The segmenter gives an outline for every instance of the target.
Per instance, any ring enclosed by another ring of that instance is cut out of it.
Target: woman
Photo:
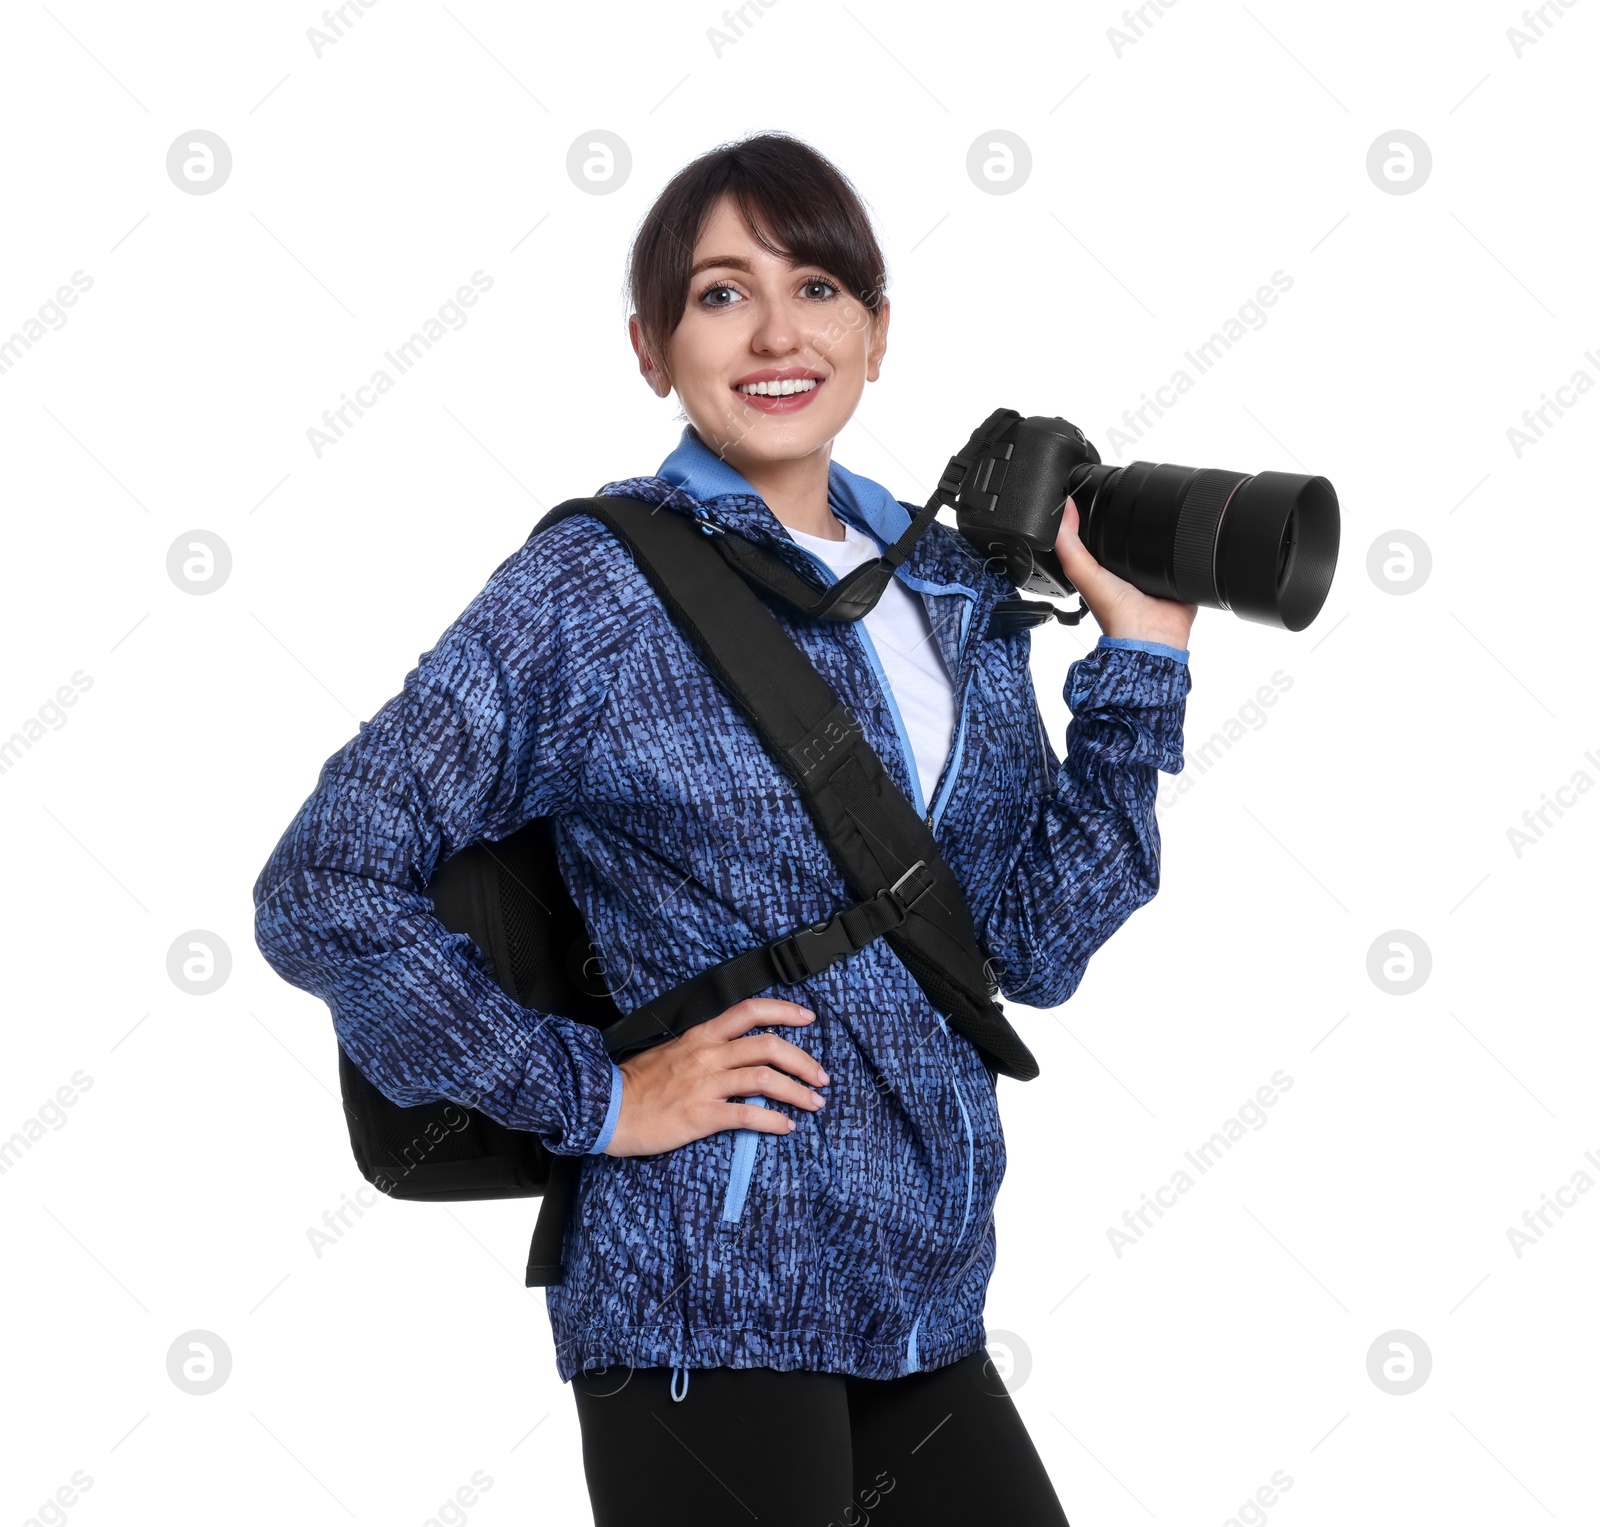
[[[537,815],[553,818],[561,865],[626,1011],[718,962],[834,913],[853,899],[791,785],[699,659],[620,544],[594,519],[574,516],[528,539],[324,773],[257,883],[259,946],[282,976],[328,1000],[342,1044],[365,1074],[398,1104],[456,1097],[584,1162],[566,1238],[566,1281],[547,1292],[560,1376],[573,1384],[597,1523],[859,1522],[1064,1522],[1046,1474],[984,1351],[983,1301],[994,1258],[993,1206],[1006,1161],[992,1076],[882,940],[807,981],[744,1001],[680,1038],[613,1064],[593,1027],[521,1007],[496,988],[467,940],[446,934],[422,891],[438,862],[476,838],[502,839]],[[1068,758],[1060,764],[1043,730],[1029,673],[1027,634],[988,635],[994,602],[1016,594],[955,532],[936,523],[862,622],[814,622],[774,603],[776,616],[852,711],[960,880],[1004,995],[1043,1008],[1069,998],[1090,955],[1157,887],[1156,770],[1178,771],[1192,607],[1149,598],[1098,567],[1081,545],[1070,505],[1056,549],[1106,635],[1068,674]],[[821,589],[901,535],[909,514],[883,487],[832,462],[830,448],[884,361],[889,323],[882,256],[858,196],[833,166],[798,140],[768,134],[708,153],[675,176],[645,220],[631,256],[631,344],[656,395],[675,393],[689,424],[656,474],[606,486],[763,544]]]

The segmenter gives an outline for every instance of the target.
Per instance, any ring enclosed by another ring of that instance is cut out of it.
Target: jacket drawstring
[[[687,1396],[689,1370],[686,1366],[681,1368],[676,1365],[672,1366],[671,1397],[675,1402],[680,1402]],[[680,1374],[682,1383],[682,1393],[679,1392]]]

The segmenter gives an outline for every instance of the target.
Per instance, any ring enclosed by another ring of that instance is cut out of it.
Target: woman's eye
[[[717,283],[701,293],[698,299],[699,304],[708,308],[726,308],[743,303],[746,299],[735,288],[725,283]],[[834,283],[823,278],[811,278],[802,284],[800,291],[803,296],[815,300],[829,300],[837,295],[838,289]]]

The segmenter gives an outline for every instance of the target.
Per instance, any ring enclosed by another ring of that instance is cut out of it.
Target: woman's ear
[[[890,311],[889,299],[884,296],[876,313],[870,333],[866,377],[869,382],[875,382],[879,377],[882,360],[886,350]]]
[[[637,314],[629,316],[628,325],[630,342],[638,359],[640,371],[658,397],[665,398],[672,389],[671,382],[664,369],[657,362],[643,335]]]

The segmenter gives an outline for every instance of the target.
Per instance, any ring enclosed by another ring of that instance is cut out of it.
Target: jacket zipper
[[[961,680],[956,722],[949,754],[934,789],[932,804],[925,803],[924,821],[931,831],[952,793],[960,763],[965,731],[967,701],[973,674],[970,640],[973,619],[982,597],[970,597],[964,613],[962,632],[958,643],[957,672]],[[898,740],[917,798],[922,795],[915,757],[893,691],[861,620],[854,625],[894,720]],[[975,1175],[975,1144],[970,1118],[959,1082],[952,1071],[950,1080],[962,1119],[967,1149],[967,1186],[962,1222],[954,1250],[959,1251],[969,1220]],[[919,1371],[918,1335],[922,1319],[933,1303],[932,1297],[915,1316],[908,1336],[904,1362],[906,1374]],[[805,552],[831,578],[832,572],[809,552]],[[948,1035],[948,1025],[943,1014],[935,1011],[941,1026]]]
[[[970,597],[958,646],[957,670],[961,681],[956,723],[950,751],[935,787],[933,803],[924,803],[924,822],[931,831],[953,791],[965,732],[967,701],[973,674],[970,642],[973,619],[982,597]],[[893,690],[861,620],[853,625],[893,718],[901,751],[916,798],[921,802],[922,793],[916,761]],[[736,1220],[741,1213],[754,1161],[754,1138],[742,1157],[736,1136],[735,1157],[723,1214],[724,1221]],[[975,1174],[975,1144],[970,1118],[959,1082],[952,1072],[950,1080],[962,1119],[967,1149],[967,1186],[962,1223],[954,1247],[958,1251],[969,1221]],[[919,1371],[918,1336],[921,1320],[933,1303],[931,1297],[914,1319],[908,1335],[905,1357],[905,1373]],[[837,580],[831,569],[807,549],[799,548],[804,556],[821,569],[829,584]],[[943,1014],[935,1012],[946,1034],[949,1028]]]

